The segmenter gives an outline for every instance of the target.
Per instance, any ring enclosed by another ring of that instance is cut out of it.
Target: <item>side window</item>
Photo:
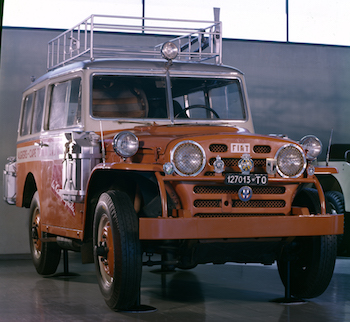
[[[80,79],[75,79],[71,81],[71,85],[70,94],[68,101],[67,126],[71,126],[82,123],[81,122],[81,116],[80,95]]]
[[[32,128],[31,134],[32,133],[36,133],[40,132],[41,128],[43,113],[44,106],[45,92],[45,88],[41,88],[43,89],[38,90],[36,94],[34,105]]]
[[[25,98],[23,106],[22,121],[22,122],[20,130],[20,135],[23,136],[29,134],[30,134],[31,124],[32,121],[33,107],[34,93],[32,93],[25,97]]]
[[[81,115],[80,92],[80,77],[75,79],[52,85],[51,90],[50,108],[49,113],[49,118],[48,129],[53,130],[75,125],[81,124]]]

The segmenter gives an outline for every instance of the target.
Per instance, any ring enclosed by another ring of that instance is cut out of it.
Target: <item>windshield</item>
[[[170,119],[170,114],[173,114],[174,119],[183,121],[190,120],[245,120],[246,118],[240,83],[237,79],[212,79],[204,78],[182,77],[171,78],[173,113],[169,113],[169,105],[166,97],[166,82],[165,77],[155,76],[127,76],[105,75],[93,75],[92,94],[92,109],[91,113],[93,117],[98,118],[118,119],[122,118],[133,119]]]

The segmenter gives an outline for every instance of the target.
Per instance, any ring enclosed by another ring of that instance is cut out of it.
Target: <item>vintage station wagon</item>
[[[24,91],[18,131],[17,155],[8,162],[5,171],[5,201],[29,209],[30,222],[29,229],[31,253],[37,272],[43,275],[55,274],[63,250],[81,251],[83,263],[95,262],[100,289],[108,306],[115,310],[128,309],[139,302],[142,265],[161,265],[163,270],[188,269],[204,263],[222,264],[228,262],[273,264],[276,260],[283,284],[290,285],[291,296],[310,298],[322,294],[331,280],[336,256],[336,235],[343,232],[343,215],[327,213],[325,197],[316,175],[335,173],[336,169],[328,167],[315,167],[312,163],[321,151],[321,142],[311,134],[296,142],[281,136],[255,135],[243,74],[237,69],[222,65],[222,51],[221,22],[215,21],[204,27],[201,21],[146,19],[132,25],[123,25],[121,17],[93,15],[48,43],[48,73],[36,80]],[[148,33],[174,36],[151,48],[136,43],[134,47],[123,46],[116,32],[140,32],[139,39],[146,39],[150,47],[155,38]],[[107,44],[99,44],[101,38],[110,39]],[[192,23],[200,24],[198,28],[189,27]],[[155,27],[162,21],[167,27]],[[185,27],[173,27],[181,22]]]

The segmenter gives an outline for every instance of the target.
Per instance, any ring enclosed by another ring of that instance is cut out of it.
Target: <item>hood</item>
[[[146,151],[155,151],[159,155],[163,155],[170,151],[178,142],[190,140],[202,145],[205,151],[216,153],[221,149],[213,146],[222,146],[225,152],[237,154],[252,154],[263,149],[273,156],[281,146],[288,143],[296,143],[287,138],[274,137],[254,134],[243,128],[226,126],[200,125],[171,125],[163,126],[153,125],[149,126],[136,127],[128,130],[137,136],[139,143],[139,153],[146,153]],[[114,136],[119,132],[110,132],[105,134],[106,150],[110,152],[114,152],[112,143]],[[260,146],[265,147],[267,148],[260,148]]]

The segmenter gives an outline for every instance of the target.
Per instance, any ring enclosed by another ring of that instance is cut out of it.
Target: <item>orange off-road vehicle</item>
[[[30,223],[29,227],[30,245],[33,261],[39,274],[53,274],[59,265],[61,249],[81,251],[83,262],[95,262],[99,286],[107,304],[113,309],[127,309],[138,301],[141,279],[142,265],[160,264],[165,269],[191,269],[198,264],[234,262],[271,264],[276,261],[283,284],[290,284],[291,295],[309,299],[323,293],[332,277],[336,255],[336,235],[342,233],[343,215],[328,214],[324,195],[316,175],[337,172],[334,168],[312,166],[312,162],[320,153],[321,143],[315,136],[308,136],[297,142],[281,136],[255,135],[243,75],[239,70],[222,65],[221,22],[215,21],[204,27],[201,21],[146,19],[146,23],[123,25],[119,17],[94,15],[48,43],[48,73],[35,81],[24,91],[18,132],[17,155],[5,166],[5,201],[29,209]],[[141,32],[134,47],[123,46],[122,34],[114,31]],[[176,34],[169,40],[153,46],[152,42],[165,38],[165,34]],[[149,32],[157,33],[158,37],[149,37]],[[186,27],[173,27],[182,22]],[[201,25],[197,29],[192,27],[193,23]],[[156,27],[162,21],[166,27]]]

